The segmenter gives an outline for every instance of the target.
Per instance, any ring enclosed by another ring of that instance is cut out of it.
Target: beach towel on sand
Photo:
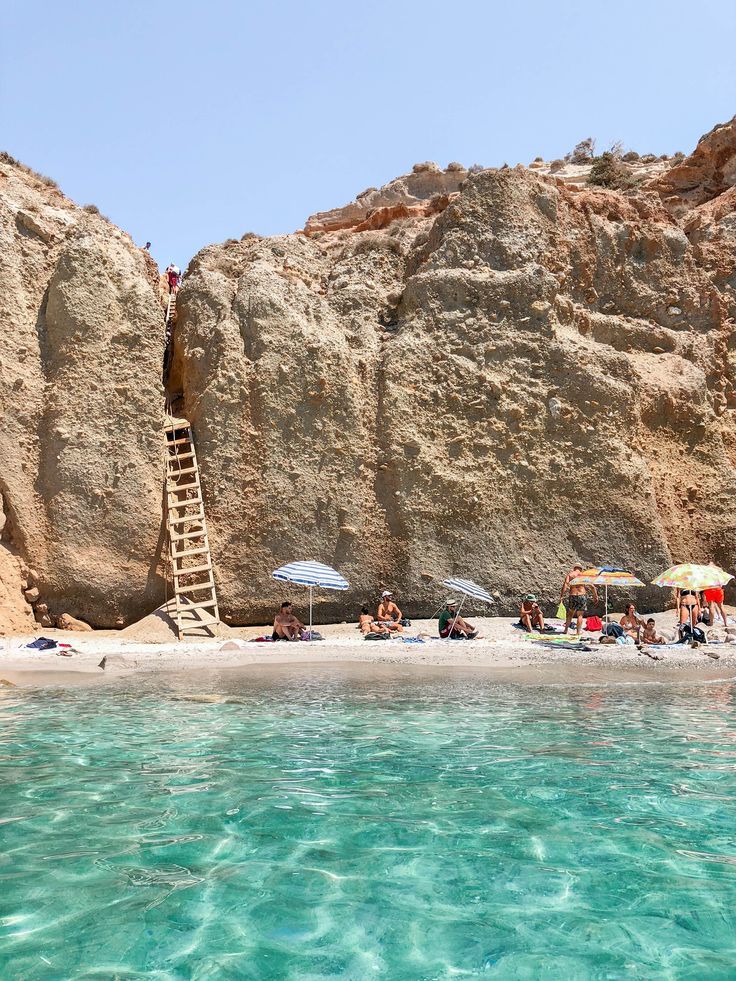
[[[54,650],[59,646],[55,640],[43,637],[36,638],[36,640],[25,645],[26,649],[45,650]],[[69,646],[68,644],[63,646]]]

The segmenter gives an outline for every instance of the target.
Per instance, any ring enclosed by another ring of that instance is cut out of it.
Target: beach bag
[[[566,620],[566,609],[564,603],[560,602],[556,612],[555,619]]]
[[[586,629],[589,631],[599,631],[604,627],[601,619],[598,615],[588,616],[586,622]]]
[[[370,632],[365,635],[365,640],[371,641],[382,640],[389,640],[390,638],[389,634]]]
[[[411,622],[408,618],[404,618],[398,621],[400,625],[404,627],[407,627],[411,626]]]
[[[300,640],[305,641],[320,641],[325,639],[322,634],[317,631],[313,630],[311,632],[307,630],[303,630],[300,635]]]
[[[624,631],[622,627],[618,624],[612,624],[614,623],[606,625],[605,631],[606,635],[616,638],[624,637]]]
[[[634,645],[635,643],[632,637],[622,635],[617,637],[616,638],[615,643],[618,645]]]
[[[680,642],[688,642],[693,641],[704,644],[708,641],[703,630],[698,627],[691,628],[690,623],[680,624]]]

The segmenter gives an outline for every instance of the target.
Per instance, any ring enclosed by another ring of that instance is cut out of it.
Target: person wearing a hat
[[[387,590],[383,590],[377,611],[377,622],[383,625],[389,630],[399,632],[403,632],[403,627],[400,621],[403,619],[402,612],[393,600],[393,594]]]
[[[458,601],[453,598],[448,598],[445,607],[440,614],[439,619],[439,633],[441,638],[462,639],[475,639],[479,632],[469,623],[461,617],[457,615]]]
[[[540,631],[544,630],[544,622],[542,613],[535,595],[530,593],[525,596],[522,601],[520,607],[520,623],[527,632],[532,632],[535,626]]]

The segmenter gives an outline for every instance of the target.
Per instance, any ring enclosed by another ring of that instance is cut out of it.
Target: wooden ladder
[[[187,420],[167,415],[164,426],[166,446],[166,485],[167,523],[178,634],[181,639],[187,633],[199,633],[205,628],[214,633],[214,629],[220,622],[197,458],[190,424]]]

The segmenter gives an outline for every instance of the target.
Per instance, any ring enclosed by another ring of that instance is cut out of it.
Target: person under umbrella
[[[698,593],[703,590],[724,586],[735,577],[712,564],[708,565],[682,563],[669,568],[652,580],[652,584],[664,588],[672,588],[676,590],[680,627],[685,638],[684,628],[689,627],[689,638],[694,638],[696,619],[696,606],[699,610]],[[683,617],[683,607],[685,612]]]
[[[463,594],[459,604],[453,599],[446,602],[444,612],[450,609],[450,603],[454,604],[455,614],[446,637],[452,637],[454,629],[461,620],[460,614],[465,600],[469,597],[489,604],[493,603],[493,598],[481,587],[473,581],[454,577],[443,580],[443,585],[449,589],[458,591]],[[465,621],[461,621],[466,625],[463,635],[470,639],[474,639],[479,636],[478,631]],[[443,629],[447,629],[448,624],[446,620]]]
[[[278,581],[298,584],[309,588],[309,629],[306,640],[319,639],[314,637],[312,629],[313,621],[313,591],[314,587],[341,590],[349,590],[349,583],[334,569],[321,563],[313,561],[300,561],[287,564],[274,571],[271,576]]]
[[[455,598],[448,598],[444,608],[439,615],[439,636],[444,639],[474,639],[479,635],[475,627],[459,615],[458,602]]]
[[[578,587],[582,585],[588,585],[594,589],[598,586],[603,586],[604,590],[605,625],[607,630],[608,620],[608,586],[631,587],[643,587],[644,583],[631,573],[613,566],[604,566],[602,567],[594,567],[580,572],[570,580],[570,587]],[[598,601],[597,594],[594,601]]]

